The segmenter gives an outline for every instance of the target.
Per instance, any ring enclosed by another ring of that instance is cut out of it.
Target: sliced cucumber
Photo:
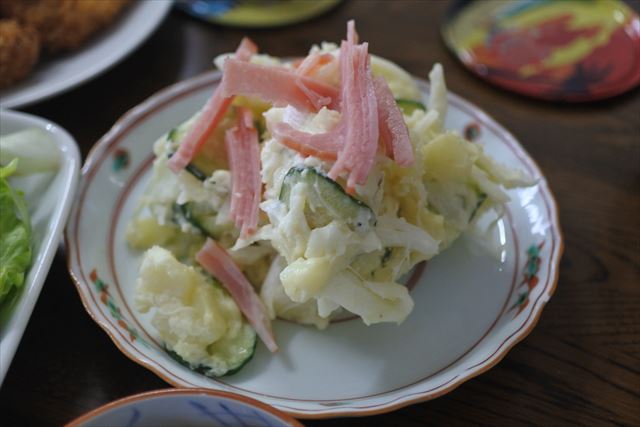
[[[174,128],[170,130],[167,135],[167,139],[172,142],[177,142],[178,136],[178,128]]]
[[[173,211],[174,221],[179,225],[186,221],[205,235],[213,238],[218,239],[225,230],[226,227],[217,223],[217,212],[205,203],[189,202],[183,204],[173,203]]]
[[[208,177],[205,173],[193,164],[191,163],[190,163],[185,166],[185,170],[190,173],[197,179],[201,181],[205,181]]]
[[[399,247],[387,247],[383,249],[359,255],[351,262],[350,266],[358,275],[366,280],[377,282],[385,282],[394,281],[403,263],[407,257],[407,249]]]
[[[192,163],[190,163],[185,166],[185,170],[190,173],[197,179],[200,181],[205,181],[208,177],[208,175],[198,167]],[[168,158],[172,157],[174,153],[173,152],[168,154]]]
[[[165,348],[168,354],[179,363],[194,371],[209,377],[217,377],[231,375],[237,372],[245,366],[253,357],[257,343],[256,334],[253,328],[248,323],[243,322],[238,333],[231,337],[226,336],[210,345],[207,349],[209,356],[208,361],[195,365],[189,363],[174,351],[166,347]]]
[[[481,206],[487,198],[487,194],[483,193],[479,193],[476,205],[470,215],[469,220],[470,221],[472,221],[475,216],[480,208]]]
[[[248,323],[243,323],[240,332],[234,337],[225,337],[208,347],[208,351],[221,359],[228,369],[223,375],[230,375],[236,373],[250,361],[254,355],[257,343],[256,332]]]
[[[266,128],[263,124],[264,119],[260,120],[261,119],[258,119],[254,120],[254,126],[256,129],[259,140],[259,142],[262,142],[262,137],[266,130]]]
[[[375,215],[369,206],[346,193],[339,184],[312,167],[294,167],[289,170],[284,178],[279,199],[288,206],[292,188],[298,183],[303,182],[308,185],[307,204],[305,208],[305,215],[310,228],[322,227],[334,220],[339,220],[344,222],[351,228],[357,231],[365,231],[375,225]]]
[[[422,103],[418,101],[405,99],[396,99],[397,104],[405,115],[410,115],[416,110],[421,110],[426,111],[426,106]]]

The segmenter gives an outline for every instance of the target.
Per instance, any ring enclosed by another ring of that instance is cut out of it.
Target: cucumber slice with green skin
[[[178,354],[165,346],[165,349],[170,356],[179,363],[188,368],[196,372],[212,378],[231,375],[236,373],[244,367],[252,358],[255,352],[257,341],[256,334],[253,328],[248,324],[243,322],[241,329],[238,334],[233,337],[224,337],[209,346],[207,349],[210,355],[210,360],[206,363],[194,365],[186,361]]]
[[[186,221],[205,235],[215,239],[218,239],[224,231],[225,227],[216,223],[218,213],[206,205],[194,202],[188,202],[184,204],[173,203],[173,210],[174,220],[179,226],[184,221]]]
[[[418,101],[405,99],[396,99],[397,104],[405,115],[410,115],[416,110],[421,110],[426,111],[426,106],[422,103]]]
[[[351,262],[350,267],[361,277],[367,280],[378,282],[388,282],[396,280],[396,275],[398,271],[408,255],[407,249],[398,247],[386,247],[382,250],[378,250],[358,255]]]
[[[185,166],[185,170],[190,173],[197,179],[202,182],[206,180],[208,178],[207,174],[197,167],[192,163],[190,163]],[[168,158],[172,157],[174,153],[168,153]]]
[[[208,178],[206,174],[194,165],[190,163],[185,166],[185,170],[190,173],[197,179],[201,181],[205,181]]]
[[[307,205],[305,209],[305,215],[310,228],[317,228],[325,226],[334,220],[344,221],[351,229],[358,231],[366,231],[375,225],[375,215],[369,206],[347,194],[340,185],[312,167],[293,167],[287,173],[283,181],[279,199],[288,206],[292,188],[298,183],[302,182],[307,184],[309,190],[307,196]]]
[[[177,141],[178,133],[178,129],[176,128],[174,128],[170,130],[167,135],[167,139],[173,142],[175,142]]]
[[[262,120],[254,120],[254,126],[256,129],[259,141],[261,144],[263,141],[262,136],[264,133],[266,129],[264,125],[263,127]]]
[[[480,207],[487,198],[487,195],[484,193],[479,193],[477,203],[470,215],[469,221],[473,220]]]

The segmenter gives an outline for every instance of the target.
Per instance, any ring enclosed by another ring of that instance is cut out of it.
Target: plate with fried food
[[[128,0],[3,0],[0,4],[0,108],[10,108],[23,107],[48,98],[74,87],[98,75],[117,63],[141,44],[162,21],[173,3],[169,0],[149,1],[140,2]]]

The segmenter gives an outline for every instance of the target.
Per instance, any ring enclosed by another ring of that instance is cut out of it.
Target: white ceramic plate
[[[81,160],[75,140],[62,128],[47,120],[23,113],[1,110],[0,115],[0,134],[4,135],[30,128],[39,128],[48,133],[56,144],[60,153],[60,168],[54,173],[46,173],[11,179],[12,187],[24,191],[30,214],[32,229],[32,263],[21,291],[9,304],[4,304],[0,309],[0,384],[1,384],[12,360],[55,255],[75,194]]]
[[[204,389],[166,389],[133,395],[110,403],[94,410],[69,423],[66,427],[91,427],[114,426],[141,427],[172,427],[179,426],[202,427],[220,426],[229,427],[303,427],[298,421],[268,405],[236,394]]]
[[[252,361],[237,374],[219,379],[206,378],[176,363],[164,350],[148,318],[133,311],[132,296],[141,254],[128,249],[124,237],[125,226],[150,174],[153,141],[186,119],[201,107],[219,80],[219,74],[209,73],[178,84],[158,93],[125,115],[95,146],[84,167],[80,194],[66,230],[68,264],[86,309],[126,355],[174,385],[225,390],[255,398],[296,416],[307,418],[374,414],[439,396],[496,364],[515,343],[523,339],[532,329],[556,285],[562,242],[555,203],[542,173],[516,140],[490,117],[457,96],[449,95],[450,108],[446,126],[469,136],[500,161],[523,169],[539,180],[537,186],[509,192],[512,199],[498,228],[502,254],[496,260],[463,239],[412,275],[415,309],[402,325],[376,325],[368,328],[358,320],[335,323],[325,332],[278,320],[273,326],[282,350],[273,356],[260,344]],[[425,95],[429,85],[419,81]]]
[[[135,1],[107,28],[79,50],[50,59],[42,60],[27,78],[15,85],[0,91],[0,108],[22,107],[43,100],[70,89],[98,75],[117,63],[142,43],[162,21],[172,4],[172,0],[155,0],[151,1]]]

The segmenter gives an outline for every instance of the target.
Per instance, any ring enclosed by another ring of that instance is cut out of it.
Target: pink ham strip
[[[226,131],[225,136],[225,142],[227,150],[232,182],[230,217],[241,230],[241,236],[245,237],[253,233],[257,228],[261,190],[259,147],[259,141],[257,131],[253,125],[253,116],[250,110],[245,108],[238,108],[238,120],[236,126]]]
[[[225,144],[227,147],[227,159],[230,166],[231,184],[232,184],[230,200],[230,206],[229,215],[239,229],[240,224],[237,217],[238,208],[238,204],[241,199],[242,193],[236,187],[238,183],[243,182],[240,176],[240,169],[231,167],[231,165],[237,165],[238,163],[237,155],[238,155],[237,151],[229,149],[229,146],[236,146],[237,144],[235,140],[235,132],[234,134],[231,129],[225,132]]]
[[[295,130],[290,125],[283,123],[273,126],[272,133],[276,139],[291,147],[298,147],[303,154],[318,152],[325,158],[331,158],[335,152],[337,160],[329,172],[329,177],[335,179],[343,172],[349,172],[346,189],[351,192],[355,191],[355,186],[365,184],[375,160],[379,136],[378,111],[373,81],[371,73],[367,44],[355,45],[358,39],[353,21],[349,21],[347,41],[342,41],[340,55],[341,91],[341,121],[335,128],[326,133],[313,135]]]
[[[351,45],[357,45],[359,42],[359,36],[355,28],[355,21],[350,19],[347,23],[347,42]]]
[[[270,132],[274,138],[284,145],[297,151],[304,155],[312,155],[319,158],[327,160],[335,160],[342,144],[342,129],[340,124],[333,130],[325,133],[317,134],[310,134],[295,129],[287,123],[279,122],[270,127]]]
[[[271,327],[271,323],[264,306],[252,286],[227,252],[212,239],[207,239],[206,243],[196,255],[197,262],[210,274],[219,280],[229,292],[238,306],[255,330],[258,335],[271,352],[276,352],[278,348]]]
[[[277,105],[291,105],[300,110],[316,111],[323,106],[336,109],[338,93],[336,88],[314,79],[308,77],[298,76],[293,72],[283,67],[269,66],[244,62],[233,59],[229,59],[225,61],[223,78],[220,86],[223,96],[241,95],[248,96],[254,96]],[[298,80],[303,84],[297,84]]]
[[[315,53],[307,56],[299,65],[296,70],[296,74],[303,76],[311,76],[320,67],[336,60],[334,56],[328,53]]]
[[[347,190],[353,192],[356,185],[365,184],[374,162],[380,136],[385,147],[386,154],[402,166],[409,166],[414,162],[413,150],[406,125],[389,87],[385,80],[380,77],[372,79],[367,44],[356,45],[358,38],[354,22],[349,20],[347,31],[347,41],[341,43],[340,60],[341,84],[341,121],[335,128],[324,134],[310,134],[296,130],[287,123],[278,123],[270,129],[272,134],[279,142],[305,155],[312,155],[327,160],[337,160],[328,174],[334,180],[343,172],[349,172],[347,183]]]
[[[269,128],[270,132],[274,138],[284,145],[306,156],[313,156],[321,159],[335,161],[342,142],[339,129],[330,132],[319,134],[310,134],[296,130],[288,124],[280,122]],[[309,55],[297,64],[295,72],[297,76],[308,76],[312,74],[320,67],[336,60],[333,55],[326,53],[317,53]],[[300,80],[295,81],[303,91],[306,89]]]
[[[305,58],[295,72],[296,76],[298,76],[295,81],[296,84],[304,93],[313,105],[316,110],[320,110],[324,106],[330,104],[331,100],[326,97],[322,97],[306,86],[305,79],[299,77],[309,76],[316,71],[321,66],[330,62],[334,59],[333,55],[327,53],[323,54],[316,53],[310,55]]]
[[[348,24],[348,40],[341,43],[340,60],[341,86],[341,121],[334,129],[322,134],[310,134],[296,130],[287,123],[278,123],[272,127],[271,133],[278,141],[306,155],[315,155],[328,160],[337,159],[329,173],[330,178],[335,179],[344,171],[350,172],[346,188],[353,193],[356,184],[364,184],[374,163],[379,134],[377,108],[369,61],[367,44],[353,45],[358,38],[353,21]]]
[[[354,192],[356,184],[361,185],[365,184],[375,160],[379,138],[377,104],[375,96],[368,52],[368,44],[354,45],[350,42],[342,41],[340,57],[341,63],[341,80],[342,116],[346,121],[344,139],[345,143],[340,152],[337,160],[327,175],[334,180],[344,171],[350,172],[347,181],[347,191]],[[356,35],[350,35],[350,39],[356,39]],[[350,32],[355,33],[355,29]]]
[[[181,172],[200,150],[208,138],[215,129],[223,117],[234,98],[222,94],[219,84],[203,108],[198,118],[182,141],[178,149],[171,158],[168,163],[170,169],[175,173]],[[245,37],[241,42],[234,56],[240,61],[249,61],[252,55],[257,52],[257,47],[251,40]]]
[[[335,179],[344,171],[350,172],[347,182],[347,190],[351,192],[355,191],[355,185],[365,184],[375,160],[378,145],[379,133],[377,102],[371,72],[367,44],[354,45],[358,38],[353,21],[348,24],[348,40],[341,43],[340,60],[341,86],[340,97],[342,101],[341,108],[341,121],[333,130],[322,134],[310,134],[296,130],[286,123],[279,123],[273,126],[271,130],[273,136],[282,143],[306,155],[314,155],[326,159],[338,158],[329,172],[329,177]]]
[[[302,92],[306,96],[308,100],[312,105],[315,111],[320,110],[324,106],[331,104],[331,98],[322,96],[314,92],[313,90],[306,86],[305,79],[299,76],[295,77],[295,84]]]
[[[411,144],[407,127],[402,114],[396,102],[389,86],[383,77],[374,77],[374,87],[377,103],[380,136],[386,148],[386,153],[390,157],[400,166],[410,166],[414,161],[413,148]]]

